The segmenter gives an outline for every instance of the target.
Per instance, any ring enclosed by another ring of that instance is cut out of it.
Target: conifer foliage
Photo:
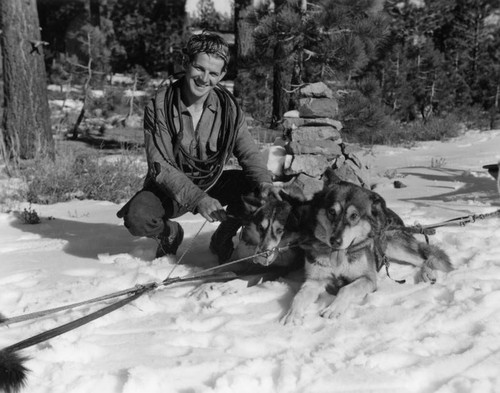
[[[315,1],[281,0],[266,3],[247,15],[247,21],[254,29],[253,35],[254,43],[253,54],[261,63],[273,64],[273,122],[277,124],[282,118],[283,114],[289,107],[287,94],[294,91],[304,83],[313,82],[326,79],[348,80],[362,71],[369,63],[370,59],[374,56],[379,43],[383,40],[387,26],[383,15],[373,12],[373,0],[327,0]]]
[[[385,10],[391,16],[391,27],[390,44],[380,56],[376,67],[381,85],[383,101],[388,106],[395,117],[405,121],[413,120],[418,117],[426,120],[435,115],[439,116],[471,106],[476,106],[492,112],[498,112],[499,60],[500,34],[499,30],[500,4],[497,0],[423,0],[419,2],[407,0],[386,0]]]

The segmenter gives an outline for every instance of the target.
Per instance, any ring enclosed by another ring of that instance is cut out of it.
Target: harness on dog
[[[391,280],[399,284],[403,284],[407,281],[405,280],[397,280],[392,278],[389,272],[389,268],[390,264],[389,260],[382,248],[381,242],[380,239],[374,239],[373,241],[374,245],[375,259],[376,259],[377,267],[377,271],[380,271],[381,267],[385,265],[386,274]]]
[[[350,245],[346,250],[347,255],[356,253],[362,250],[373,246],[375,259],[376,263],[376,268],[379,272],[383,265],[385,267],[386,273],[389,278],[399,284],[404,284],[407,280],[398,280],[394,279],[390,276],[389,269],[390,263],[388,258],[383,250],[382,243],[381,235],[373,238],[368,238],[358,243]]]

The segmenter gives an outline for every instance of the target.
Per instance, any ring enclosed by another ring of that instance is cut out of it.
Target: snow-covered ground
[[[31,358],[26,364],[30,371],[25,393],[103,393],[294,392],[368,392],[477,393],[500,392],[500,218],[496,217],[459,227],[442,228],[430,239],[449,253],[455,269],[434,285],[412,282],[410,270],[392,266],[392,278],[408,278],[407,284],[399,285],[380,272],[378,290],[336,320],[322,319],[313,308],[303,327],[282,326],[278,322],[288,307],[300,284],[295,277],[248,287],[245,281],[235,280],[226,283],[180,284],[159,289],[96,321],[21,352]],[[0,312],[8,317],[75,302],[166,278],[175,264],[166,258],[154,260],[155,241],[130,236],[115,215],[120,205],[97,201],[75,201],[46,206],[33,205],[43,221],[36,225],[21,224],[13,214],[0,213]],[[493,179],[481,166],[500,160],[500,130],[485,132],[471,131],[449,142],[425,142],[408,149],[377,146],[361,154],[372,183],[408,224],[429,224],[474,213],[487,213],[500,209],[500,199]],[[187,215],[179,219],[187,235],[178,255],[190,248],[172,276],[181,276],[215,264],[207,245],[216,224],[205,225],[193,244],[192,239],[204,222],[199,216]],[[0,349],[98,309],[102,304],[84,307],[32,321],[0,327]],[[393,188],[396,179],[407,187]]]

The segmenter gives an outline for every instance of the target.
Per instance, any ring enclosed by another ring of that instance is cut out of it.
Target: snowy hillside
[[[440,277],[435,285],[413,283],[410,269],[392,266],[391,277],[408,279],[406,284],[397,284],[380,271],[379,289],[338,319],[330,321],[317,316],[318,304],[302,327],[283,326],[278,323],[300,285],[296,276],[247,288],[245,281],[235,280],[224,283],[184,283],[159,289],[96,321],[22,352],[31,358],[26,364],[30,371],[25,393],[145,393],[256,393],[408,392],[431,393],[500,393],[500,217],[494,217],[464,226],[439,229],[430,241],[447,251],[456,270]],[[154,260],[155,241],[131,237],[115,214],[120,205],[97,201],[75,201],[66,203],[32,206],[43,219],[38,225],[21,224],[13,214],[0,213],[0,312],[8,317],[76,302],[165,278],[175,264],[166,258]],[[408,224],[430,224],[470,214],[488,213],[500,209],[500,200],[494,180],[481,166],[500,161],[500,130],[485,132],[471,131],[449,142],[426,142],[409,149],[376,146],[360,155],[375,189]],[[10,326],[0,326],[0,349],[103,307],[97,304]],[[208,241],[217,224],[207,224],[172,276],[181,276],[216,264],[208,249]],[[186,215],[179,220],[186,233],[179,255],[187,248],[203,223],[201,216]],[[407,187],[394,188],[393,182],[400,181]]]

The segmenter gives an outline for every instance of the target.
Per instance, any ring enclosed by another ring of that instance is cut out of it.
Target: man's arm
[[[243,115],[237,127],[237,135],[233,152],[239,163],[242,167],[245,174],[253,184],[257,186],[263,183],[272,183],[272,178],[262,155],[258,147],[248,129]]]
[[[242,116],[238,125],[237,132],[237,137],[234,150],[234,154],[242,167],[245,174],[260,192],[262,197],[266,198],[270,193],[280,201],[281,197],[279,193],[279,188],[273,185],[271,173],[268,169],[263,157],[258,147],[250,133],[246,124],[244,117]]]

